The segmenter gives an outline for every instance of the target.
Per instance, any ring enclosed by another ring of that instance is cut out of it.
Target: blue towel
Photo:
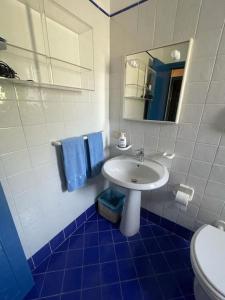
[[[70,192],[81,187],[85,185],[87,179],[86,170],[86,156],[83,137],[73,137],[75,138],[70,138],[63,140],[62,141],[63,157],[64,169],[66,178],[67,186],[67,190]]]
[[[102,132],[96,132],[98,133],[94,133],[88,134],[88,140],[89,152],[91,169],[91,173],[92,177],[97,175],[101,172],[101,168],[103,164],[104,159],[103,146]]]

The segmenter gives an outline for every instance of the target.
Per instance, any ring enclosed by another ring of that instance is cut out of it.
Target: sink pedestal
[[[135,235],[139,230],[140,226],[140,218],[141,198],[141,191],[129,189],[128,192],[128,196],[125,202],[122,214],[122,217],[120,225],[120,230],[122,234],[128,237],[131,236]]]

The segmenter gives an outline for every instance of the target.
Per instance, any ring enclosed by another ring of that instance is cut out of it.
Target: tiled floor
[[[51,255],[51,257],[44,262],[33,272],[36,285],[26,299],[67,300],[101,299],[112,300],[142,300],[146,299],[151,300],[172,299],[193,300],[193,273],[191,269],[189,254],[189,242],[155,224],[142,220],[140,231],[136,236],[128,239],[122,236],[118,228],[95,214],[86,224],[79,229]]]

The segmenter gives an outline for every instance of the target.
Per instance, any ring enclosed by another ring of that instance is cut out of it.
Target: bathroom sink
[[[161,164],[155,161],[145,159],[144,162],[140,162],[135,158],[128,156],[119,156],[109,160],[104,163],[102,170],[103,176],[111,182],[127,189],[127,196],[124,205],[120,227],[121,232],[126,236],[133,236],[139,231],[140,225],[141,192],[145,190],[151,190],[159,188],[166,184],[168,180],[169,176],[167,168]]]
[[[169,175],[167,168],[159,163],[145,159],[145,162],[138,162],[137,159],[127,156],[119,156],[109,160],[105,163],[103,167],[102,172],[105,178],[114,183],[123,187],[130,189],[142,191],[143,190],[152,190],[160,187],[164,185],[168,180]]]

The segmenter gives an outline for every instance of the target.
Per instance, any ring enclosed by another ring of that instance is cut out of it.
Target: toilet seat
[[[191,244],[191,258],[192,266],[194,270],[196,277],[199,281],[202,287],[212,299],[225,300],[225,232],[222,231],[210,225],[204,225],[195,233],[192,239]]]

